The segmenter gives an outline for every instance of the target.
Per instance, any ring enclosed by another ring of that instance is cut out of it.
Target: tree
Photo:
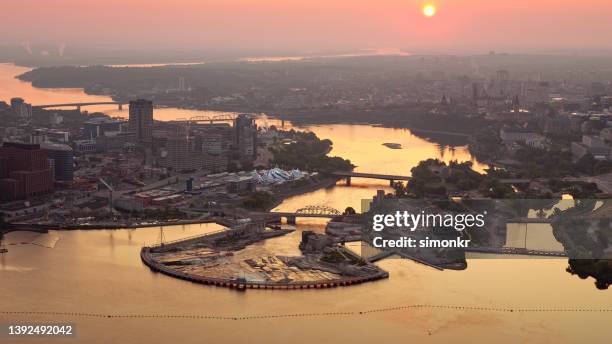
[[[242,206],[247,209],[254,210],[266,210],[274,204],[275,200],[272,194],[264,191],[257,191],[250,194],[247,199],[243,200]]]
[[[347,207],[344,212],[343,215],[355,215],[356,213],[355,209],[352,207]]]

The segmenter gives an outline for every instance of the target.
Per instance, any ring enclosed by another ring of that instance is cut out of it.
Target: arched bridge
[[[211,123],[216,122],[221,122],[232,121],[236,119],[238,115],[225,114],[221,115],[203,115],[190,117],[189,119],[181,119],[170,121],[174,123],[189,124],[188,125],[200,123],[205,122]]]
[[[309,205],[296,210],[297,211],[292,212],[272,212],[262,213],[263,216],[277,220],[283,217],[287,218],[287,223],[291,224],[295,224],[297,217],[306,218],[329,218],[331,219],[339,217],[344,214],[340,211],[331,207],[323,205]]]
[[[343,214],[340,211],[334,208],[322,205],[311,205],[304,207],[297,210],[295,212],[296,215],[313,215],[328,216],[326,215],[333,216],[339,216]]]

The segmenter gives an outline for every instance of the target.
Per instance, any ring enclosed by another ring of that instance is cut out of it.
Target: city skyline
[[[0,338],[35,343],[38,336],[81,343],[260,343],[394,342],[609,343],[612,305],[612,47],[611,0],[573,2],[546,0],[185,0],[22,0],[3,3],[0,24],[0,290]]]

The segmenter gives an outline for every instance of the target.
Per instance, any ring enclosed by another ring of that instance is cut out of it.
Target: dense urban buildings
[[[234,165],[246,168],[252,165],[257,156],[257,126],[252,116],[240,114],[233,121],[233,126],[226,122],[217,122],[201,123],[195,120],[187,124],[176,124],[167,129],[156,133],[157,140],[163,151],[161,160],[163,165],[176,171],[196,170],[200,169],[215,173],[227,171],[231,161]]]
[[[122,126],[125,122],[110,118],[106,117],[97,117],[88,121],[83,124],[84,136],[89,139],[94,139],[98,137],[103,136],[107,133],[116,132],[122,132]],[[133,116],[138,117],[136,108],[134,111],[135,115]],[[137,122],[136,118],[134,121]]]

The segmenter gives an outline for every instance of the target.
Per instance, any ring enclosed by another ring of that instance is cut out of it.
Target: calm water
[[[140,246],[159,241],[160,228],[134,230],[53,232],[39,237],[30,233],[10,233],[7,238],[9,252],[0,258],[0,311],[40,311],[125,314],[216,315],[228,316],[336,312],[352,312],[414,304],[523,308],[612,308],[612,293],[596,290],[592,280],[581,280],[565,272],[566,259],[472,259],[466,271],[438,271],[406,260],[385,260],[379,265],[390,272],[389,280],[348,288],[301,291],[250,291],[239,293],[226,289],[196,285],[151,272],[139,259]],[[0,314],[0,324],[12,321],[63,321],[76,323],[78,336],[83,342],[101,343],[178,342],[184,343],[249,342],[342,342],[369,343],[373,341],[400,342],[482,342],[486,340],[505,343],[526,342],[605,342],[609,340],[611,313],[545,312],[487,312],[471,310],[423,308],[418,309],[343,316],[318,316],[237,321],[157,318],[82,318],[43,316],[8,316]],[[351,159],[359,171],[405,174],[422,159],[437,157],[446,160],[472,160],[465,148],[447,149],[413,136],[410,131],[351,125],[303,127],[335,142],[332,154]],[[370,198],[377,188],[389,188],[386,182],[354,179],[352,188],[341,182],[335,187],[288,199],[278,207],[284,210],[296,209],[308,204],[324,204],[341,209],[347,206],[359,207],[361,198]],[[74,101],[105,100],[109,98],[87,96],[80,90],[39,90],[12,78],[27,69],[0,64],[0,100],[19,95],[34,104]],[[259,244],[280,254],[299,254],[298,246],[300,231]],[[164,238],[170,240],[215,230],[220,226],[209,224],[165,227]],[[189,118],[185,110],[165,109],[154,112],[157,119]],[[382,146],[384,142],[400,142],[406,149],[392,150]],[[299,228],[324,229],[320,223],[301,223]],[[101,107],[94,110],[126,116],[113,108]],[[21,244],[33,241],[40,245]]]

